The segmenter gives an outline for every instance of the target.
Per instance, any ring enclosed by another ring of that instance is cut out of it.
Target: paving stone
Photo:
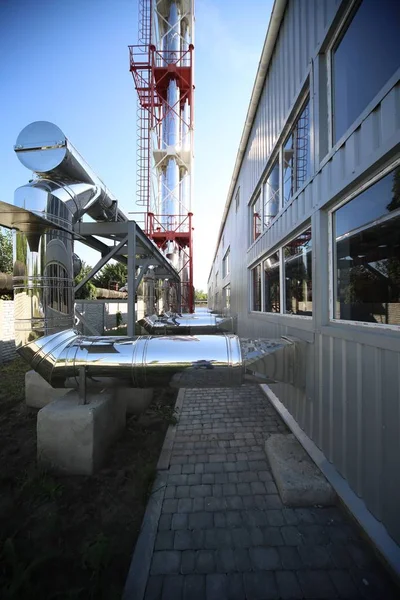
[[[235,528],[240,527],[243,525],[240,513],[236,511],[228,511],[225,513],[226,519],[226,526],[229,528]]]
[[[230,474],[224,473],[220,472],[222,473],[215,473],[214,475],[216,484],[220,484],[227,483],[228,481],[228,477],[235,475],[237,474]]]
[[[205,600],[205,575],[190,574],[185,576],[183,593],[183,600]]]
[[[302,544],[302,537],[296,527],[290,526],[285,526],[281,528],[281,532],[284,539],[286,545],[290,545],[297,546],[301,544]]]
[[[209,485],[205,484],[201,484],[199,485],[195,485],[190,487],[190,496],[193,498],[203,497],[210,496],[212,491],[212,487]]]
[[[242,572],[251,571],[253,567],[250,557],[248,548],[234,548],[233,552],[234,552],[235,563],[237,571]]]
[[[267,509],[283,509],[284,507],[279,495],[277,494],[269,494],[265,496],[265,505]]]
[[[175,497],[176,486],[174,485],[167,485],[165,489],[164,499],[170,499]]]
[[[225,548],[221,548],[216,551],[216,560],[217,572],[227,573],[234,572],[236,569],[235,557],[233,548],[226,547]]]
[[[264,544],[264,538],[262,530],[258,527],[250,527],[249,529],[251,540],[253,546],[260,546]]]
[[[204,498],[194,498],[192,508],[193,512],[199,512],[204,511],[205,506],[204,502]]]
[[[180,465],[174,464],[176,465],[171,465],[169,468],[169,474],[181,474],[182,468],[182,466]]]
[[[226,527],[227,523],[226,522],[226,518],[225,513],[219,512],[215,512],[213,515],[214,522],[214,526],[217,528],[222,528]],[[213,513],[208,513],[211,514]]]
[[[238,483],[237,486],[237,491],[239,495],[250,495],[252,492],[249,483]]]
[[[151,575],[148,580],[145,593],[144,600],[159,600],[161,599],[163,580],[165,578],[161,575]]]
[[[196,512],[189,515],[189,526],[188,524],[189,529],[207,529],[212,528],[214,523],[213,514],[209,512]]]
[[[298,524],[298,517],[294,509],[290,508],[283,508],[281,512],[282,512],[283,517],[286,524],[290,525],[294,525]]]
[[[244,588],[243,575],[240,573],[233,573],[227,575],[227,590],[228,600],[243,600],[245,597],[245,592]]]
[[[232,530],[232,538],[234,547],[239,548],[247,548],[251,546],[251,539],[250,534],[248,529],[241,527]]]
[[[175,550],[186,550],[195,549],[192,536],[192,532],[187,530],[177,530],[174,535],[174,546]]]
[[[297,571],[297,577],[304,594],[307,599],[325,599],[336,598],[337,594],[333,584],[329,576],[328,572],[320,570],[305,570],[301,571]]]
[[[286,569],[297,570],[303,568],[303,564],[298,551],[297,547],[291,546],[283,546],[277,548],[283,568]]]
[[[346,569],[350,568],[354,565],[353,560],[347,550],[346,545],[340,544],[330,543],[326,548],[332,560],[332,564],[339,569]]]
[[[176,489],[175,493],[175,497],[179,499],[180,498],[185,498],[189,497],[189,492],[190,486],[188,485],[184,485],[186,486],[177,486]]]
[[[172,514],[162,514],[160,517],[158,525],[158,530],[161,531],[165,531],[171,529]]]
[[[215,475],[212,473],[205,473],[201,475],[201,483],[204,484],[214,484],[215,482]]]
[[[296,576],[294,572],[288,571],[277,571],[275,574],[279,592],[279,595],[282,600],[293,600],[299,598],[303,598],[303,593],[300,587]]]
[[[206,600],[227,600],[228,597],[227,592],[227,579],[226,575],[222,574],[210,574],[206,576]]]
[[[181,573],[184,575],[195,572],[195,567],[196,551],[190,550],[186,550],[182,552],[181,559]]]
[[[212,495],[216,497],[222,497],[223,495],[223,489],[222,484],[214,484],[212,487]]]
[[[177,511],[178,507],[178,500],[176,499],[165,499],[163,502],[162,509],[162,513],[173,513]]]
[[[173,502],[177,502],[177,506],[173,512],[186,513],[191,512],[193,503],[192,504],[192,499],[188,498],[180,498],[182,499],[170,501]]]
[[[255,507],[256,505],[254,496],[250,495],[246,496],[244,496],[242,497],[243,507],[245,509],[250,509]]]
[[[205,505],[205,510],[214,512],[217,511],[221,511],[226,509],[227,507],[226,500],[225,498],[221,498],[215,497],[209,496],[211,497],[206,497],[205,500],[204,507]]]
[[[183,530],[187,529],[188,525],[188,515],[184,513],[180,514],[181,513],[176,513],[172,515],[171,529],[174,530]]]
[[[260,600],[279,599],[279,593],[275,579],[274,574],[265,572],[258,572],[256,573],[245,573],[243,577],[246,594],[246,598],[249,600]]]
[[[187,480],[188,485],[198,485],[205,482],[202,481],[202,475],[198,473],[193,473],[188,475],[188,482]]]
[[[225,498],[227,510],[228,509],[233,510],[239,510],[243,508],[243,501],[241,497],[242,496],[228,496]]]
[[[182,467],[182,474],[190,474],[195,472],[195,466],[192,464],[183,464]]]
[[[215,463],[206,463],[204,466],[204,472],[207,473],[220,473],[224,472],[223,466],[223,462],[217,462]]]
[[[206,574],[215,572],[216,568],[215,553],[211,550],[199,550],[196,555],[196,570],[198,573],[202,573]]]
[[[304,525],[300,524],[297,528],[298,531],[302,537],[303,543],[307,545],[326,545],[329,543],[330,539],[326,531],[323,526],[319,525]]]
[[[180,599],[182,595],[184,580],[183,575],[168,575],[164,577],[162,593],[162,600]]]
[[[262,528],[264,539],[264,543],[268,546],[284,546],[284,541],[279,528],[269,526],[271,527],[266,527]]]
[[[306,545],[298,547],[298,551],[303,562],[305,566],[311,569],[324,569],[332,567],[332,560],[325,547],[323,546],[316,546]]]
[[[345,545],[348,552],[357,566],[361,568],[369,567],[373,562],[373,557],[372,553],[366,545],[362,545],[355,542],[351,542]]]
[[[174,546],[174,531],[159,531],[156,537],[155,544],[155,550],[172,550]]]
[[[187,483],[187,475],[185,474],[172,474],[174,475],[169,475],[168,479],[168,483],[170,484],[177,485],[186,485]]]
[[[250,548],[249,553],[250,553],[250,557],[256,570],[275,570],[280,568],[281,564],[279,555],[278,551],[274,548],[268,547],[256,547],[254,548]]]
[[[342,570],[330,570],[329,573],[331,579],[341,599],[342,598],[356,598],[358,595],[357,589],[353,581],[351,576],[348,571]]]
[[[153,553],[151,568],[151,574],[155,575],[166,574],[178,574],[180,569],[181,553],[177,551],[173,550],[169,550],[165,551],[157,551]]]

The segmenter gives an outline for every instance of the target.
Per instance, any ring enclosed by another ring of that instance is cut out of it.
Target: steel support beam
[[[110,250],[106,255],[102,257],[92,269],[84,278],[74,289],[74,293],[76,294],[78,290],[82,288],[108,261],[117,253],[119,248],[124,245],[128,239],[128,235],[118,244]],[[128,260],[128,266],[129,264],[129,258]]]
[[[127,222],[128,226],[128,273],[128,313],[127,336],[133,337],[135,333],[136,316],[135,311],[135,297],[136,289],[135,285],[136,263],[136,221]]]

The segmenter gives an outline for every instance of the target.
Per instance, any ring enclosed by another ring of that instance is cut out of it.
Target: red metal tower
[[[181,276],[181,304],[183,312],[194,312],[193,259],[193,235],[191,201],[191,180],[193,157],[193,102],[194,98],[193,71],[193,0],[139,0],[139,44],[130,47],[130,66],[138,96],[137,204],[145,209],[145,232],[169,257]]]

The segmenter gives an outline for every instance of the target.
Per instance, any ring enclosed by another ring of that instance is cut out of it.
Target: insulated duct
[[[152,335],[203,335],[218,334],[224,332],[234,333],[235,329],[235,318],[231,316],[213,315],[209,313],[202,312],[184,316],[171,313],[166,313],[159,317],[156,315],[147,316],[137,322],[145,331]]]

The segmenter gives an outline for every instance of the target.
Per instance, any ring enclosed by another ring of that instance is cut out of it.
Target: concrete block
[[[147,410],[153,399],[153,389],[131,388],[116,388],[114,392],[116,400],[126,402],[126,413],[138,415]]]
[[[126,411],[126,403],[121,399],[116,399],[112,390],[105,390],[99,393],[88,392],[86,405],[79,404],[78,392],[72,389],[66,396],[55,400],[39,411],[37,422],[37,449],[38,461],[55,471],[73,474],[91,475],[100,467],[103,461],[108,447],[123,431],[125,427]]]
[[[283,504],[290,506],[312,506],[316,505],[329,506],[335,503],[336,496],[334,490],[321,472],[297,440],[293,434],[286,435],[282,434],[272,434],[265,443],[265,449]]]
[[[63,388],[55,389],[37,373],[31,369],[25,375],[25,401],[27,406],[35,408],[42,408],[50,402],[66,395],[70,390]]]

